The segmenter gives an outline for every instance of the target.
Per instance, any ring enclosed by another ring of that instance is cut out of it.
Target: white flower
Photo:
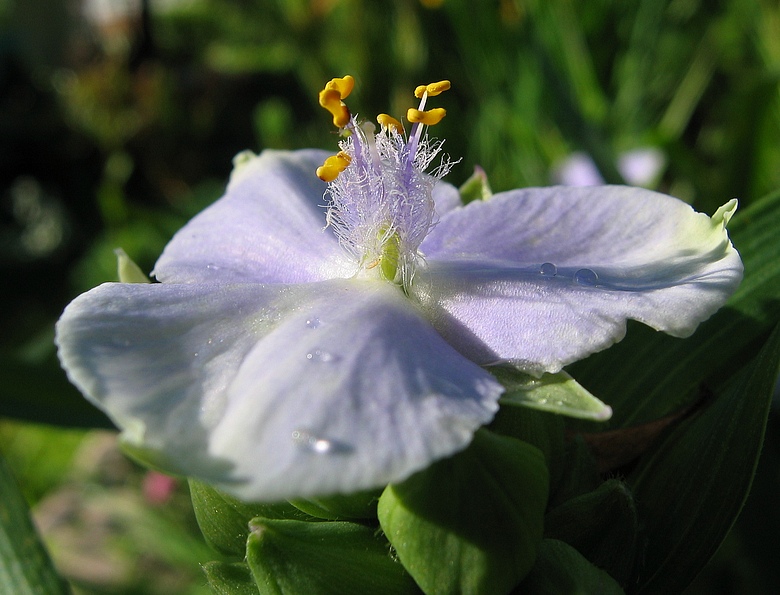
[[[678,336],[687,336],[725,301],[741,280],[742,264],[724,229],[737,204],[732,200],[711,218],[670,197],[631,187],[515,189],[462,207],[457,190],[425,172],[440,145],[427,141],[422,127],[444,116],[441,110],[424,111],[424,100],[442,90],[443,82],[420,88],[421,106],[408,114],[415,123],[407,138],[397,131],[401,124],[383,115],[378,134],[359,127],[343,103],[352,78],[333,80],[319,97],[338,125],[351,132],[336,157],[319,151],[267,152],[241,161],[224,196],[176,234],[155,266],[156,284],[105,283],[69,304],[57,326],[58,354],[72,381],[122,429],[125,442],[167,468],[204,479],[244,499],[270,501],[356,491],[395,482],[466,446],[477,428],[493,419],[503,388],[482,365],[506,361],[534,375],[552,371],[622,339],[628,317]]]

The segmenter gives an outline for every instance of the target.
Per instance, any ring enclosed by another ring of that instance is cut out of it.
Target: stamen
[[[333,117],[333,124],[340,129],[347,125],[350,120],[350,112],[346,105],[341,101],[343,96],[341,92],[336,87],[331,88],[329,83],[319,94],[319,104],[330,112]]]
[[[347,76],[329,81],[319,95],[319,103],[329,111],[344,138],[338,143],[343,151],[327,158],[317,170],[317,176],[328,184],[329,201],[326,222],[332,228],[345,249],[356,257],[357,273],[399,284],[405,290],[412,284],[416,267],[422,257],[417,249],[435,222],[435,207],[432,195],[433,186],[449,169],[450,163],[445,157],[435,171],[426,174],[425,170],[441,149],[441,142],[428,140],[424,133],[426,128],[439,122],[447,113],[441,108],[426,110],[426,101],[430,95],[437,95],[450,87],[449,81],[441,81],[419,88],[422,95],[417,109],[409,110],[406,118],[413,124],[407,138],[402,122],[386,114],[380,114],[376,119],[382,129],[377,133],[376,125],[369,122],[358,122],[350,113],[343,100],[353,90],[354,78]]]
[[[447,80],[437,82],[419,86],[415,90],[415,96],[419,98],[420,102],[417,109],[409,109],[407,112],[407,120],[413,124],[409,137],[409,155],[413,158],[417,153],[417,149],[421,139],[424,126],[437,124],[446,115],[446,111],[442,108],[436,108],[428,111],[424,111],[428,97],[437,95],[450,88],[451,83]]]
[[[387,114],[382,113],[377,116],[377,121],[383,128],[387,128],[399,134],[403,134],[403,127],[400,121]]]
[[[331,182],[336,179],[341,172],[351,163],[351,157],[343,151],[338,152],[340,153],[327,158],[322,166],[316,169],[316,175],[322,180],[326,182]]]
[[[326,84],[325,89],[333,89],[339,91],[341,100],[347,98],[354,88],[355,82],[354,77],[347,75],[341,78],[334,78]]]
[[[426,111],[422,111],[418,109],[410,108],[407,112],[407,119],[410,123],[417,124],[421,124],[430,126],[438,123],[443,119],[446,114],[446,110],[443,108],[436,108]]]
[[[430,96],[436,96],[450,88],[451,84],[449,80],[443,80],[425,85],[421,85],[415,88],[415,97],[421,99],[426,92]]]

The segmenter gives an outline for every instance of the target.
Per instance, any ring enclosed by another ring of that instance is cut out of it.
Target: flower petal
[[[446,213],[459,207],[463,206],[459,192],[457,188],[450,184],[441,180],[437,182],[432,191],[432,197],[434,201],[436,213],[440,217]]]
[[[352,275],[357,268],[349,262],[330,229],[326,229],[324,192],[327,187],[313,173],[329,153],[312,150],[288,152],[270,150],[237,166],[232,175],[225,196],[194,218],[175,235],[156,264],[154,273],[160,281],[178,283],[214,282],[298,283]]]
[[[413,292],[422,303],[428,317],[447,340],[468,357],[482,363],[511,361],[530,373],[555,372],[568,363],[605,348],[624,337],[626,319],[632,318],[676,336],[687,336],[727,300],[742,278],[742,264],[724,229],[736,207],[736,200],[726,204],[711,218],[670,197],[631,187],[531,189],[504,193],[487,201],[471,203],[444,216],[422,245],[429,266],[419,272]]]
[[[292,286],[104,285],[78,298],[67,308],[57,328],[61,360],[72,381],[119,424],[130,444],[161,451],[175,470],[213,482],[243,499],[270,501],[354,491],[400,480],[433,461],[467,446],[475,429],[493,418],[502,388],[488,373],[466,360],[448,345],[417,314],[399,289],[387,283],[349,280]]]
[[[56,341],[61,362],[70,379],[89,400],[109,414],[131,444],[165,452],[168,460],[163,464],[173,471],[193,473],[205,478],[223,473],[223,466],[209,460],[206,453],[208,432],[221,418],[225,405],[227,389],[248,352],[301,298],[295,286],[176,284],[132,284],[106,283],[80,296],[67,307],[57,325]],[[190,461],[180,467],[177,461]]]
[[[502,388],[490,374],[463,358],[440,338],[419,316],[397,287],[378,281],[351,281],[318,284],[316,295],[263,340],[250,353],[229,390],[228,407],[212,438],[211,451],[218,457],[236,456],[232,491],[240,497],[269,500],[333,493],[346,493],[401,480],[434,461],[466,447],[476,429],[493,418]]]

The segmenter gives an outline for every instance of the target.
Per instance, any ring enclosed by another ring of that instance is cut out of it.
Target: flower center
[[[408,110],[406,119],[413,125],[407,137],[400,121],[386,114],[378,115],[379,132],[373,124],[357,122],[343,101],[354,88],[354,78],[348,76],[332,79],[319,94],[319,104],[330,112],[343,137],[339,144],[341,151],[325,160],[315,173],[324,181],[328,182],[328,201],[327,224],[332,226],[342,246],[356,258],[359,275],[377,276],[407,288],[411,285],[417,263],[421,257],[417,249],[435,222],[435,212],[432,190],[437,181],[449,171],[450,163],[446,157],[431,173],[425,171],[441,150],[442,142],[428,140],[425,127],[439,123],[446,113],[443,108],[425,109],[426,100],[450,88],[449,80],[418,87],[414,95],[420,99],[419,107]]]

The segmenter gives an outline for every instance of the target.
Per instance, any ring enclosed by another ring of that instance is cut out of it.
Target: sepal
[[[465,204],[475,200],[486,200],[490,198],[493,193],[488,180],[486,172],[480,166],[475,166],[473,174],[458,188],[462,203]]]
[[[140,267],[132,260],[122,248],[117,248],[113,251],[117,257],[117,272],[119,281],[123,283],[149,283],[151,282],[148,276],[144,274]]]
[[[297,594],[316,595],[363,595],[367,593],[379,595],[405,595],[419,592],[414,582],[401,565],[391,557],[389,544],[372,528],[353,523],[341,522],[307,523],[302,521],[258,518],[251,521],[246,553],[248,564],[261,595]]]
[[[513,593],[513,595],[553,595],[570,594],[593,595],[623,595],[624,592],[609,574],[593,565],[575,549],[564,542],[552,539],[544,539],[540,545],[537,563],[526,579]]]
[[[501,404],[522,406],[576,418],[597,421],[606,421],[612,416],[612,409],[589,392],[567,373],[563,371],[556,373],[546,373],[537,378],[509,366],[501,366],[492,370],[497,379],[507,388],[500,401]]]
[[[347,495],[338,495],[329,497],[291,500],[290,504],[305,513],[319,519],[330,520],[377,520],[377,503],[383,490],[369,490]]]
[[[399,484],[388,486],[380,499],[378,511],[381,526],[405,567],[425,592],[431,594],[469,593],[480,594],[506,593],[521,581],[534,564],[537,547],[542,538],[543,518],[548,492],[548,474],[541,451],[522,441],[480,430],[469,448],[456,456],[439,462]]]
[[[203,570],[210,588],[214,595],[261,595],[249,569],[245,563],[229,563],[214,561],[203,564]]]
[[[202,482],[190,478],[189,485],[192,502],[197,521],[206,541],[212,548],[226,556],[240,558],[244,557],[249,531],[249,523],[253,518],[262,517],[269,519],[283,519],[314,520],[313,518],[286,502],[277,504],[245,503]]]

